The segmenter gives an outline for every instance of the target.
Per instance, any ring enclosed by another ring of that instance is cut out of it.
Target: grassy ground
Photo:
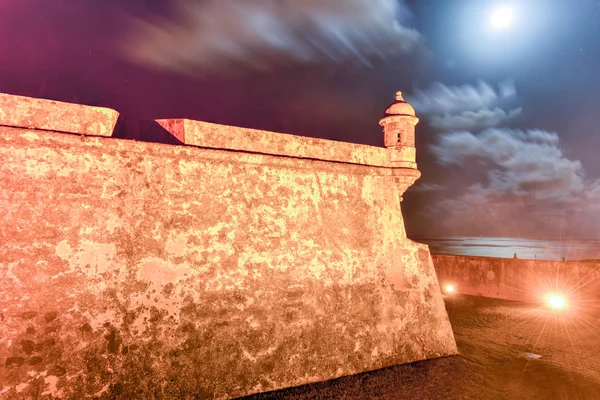
[[[600,304],[593,303],[574,305],[569,309],[558,312],[549,310],[543,306],[468,296],[446,298],[446,305],[461,355],[404,365],[316,384],[248,397],[253,400],[280,399],[504,399],[526,400],[530,399],[575,400],[600,399]]]

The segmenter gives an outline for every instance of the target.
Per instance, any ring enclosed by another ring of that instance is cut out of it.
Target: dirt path
[[[249,397],[247,399],[421,399],[505,399],[600,400],[600,304],[580,304],[562,312],[551,311],[542,306],[469,296],[456,296],[445,301],[460,352],[459,356],[421,362],[292,389]]]

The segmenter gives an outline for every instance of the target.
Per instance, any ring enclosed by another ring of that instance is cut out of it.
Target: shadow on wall
[[[174,145],[183,145],[184,143],[155,121],[153,120],[141,120],[120,115],[117,121],[112,137],[122,139],[126,139],[147,142],[151,142]]]

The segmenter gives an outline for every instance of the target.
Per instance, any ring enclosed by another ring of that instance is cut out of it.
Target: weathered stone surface
[[[297,139],[274,144],[277,151],[300,153],[305,159],[271,155],[263,148],[270,145],[252,133],[239,142],[232,136],[222,138],[234,151],[158,144],[100,138],[84,138],[57,133],[0,127],[0,393],[10,399],[47,398],[227,398],[338,377],[406,362],[457,353],[428,248],[406,239],[394,169],[379,167],[387,162],[380,150],[354,151],[356,147],[340,145],[341,151],[303,147]],[[192,144],[212,148],[199,133]],[[331,162],[311,160],[320,155]]]
[[[4,94],[0,93],[0,126],[5,126],[34,129],[99,136],[112,136],[115,125],[119,115],[117,111],[105,108],[87,106],[76,104]]]
[[[452,284],[457,286],[457,290],[463,294],[520,301],[535,302],[543,301],[548,294],[555,293],[567,294],[571,302],[587,302],[600,300],[600,261],[568,261],[564,262],[554,261],[510,259],[486,257],[434,255],[433,258],[440,284]]]

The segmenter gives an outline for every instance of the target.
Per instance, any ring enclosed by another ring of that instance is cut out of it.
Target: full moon
[[[514,14],[513,10],[509,7],[500,7],[493,11],[491,22],[493,27],[499,29],[508,27],[512,23],[514,18]]]

